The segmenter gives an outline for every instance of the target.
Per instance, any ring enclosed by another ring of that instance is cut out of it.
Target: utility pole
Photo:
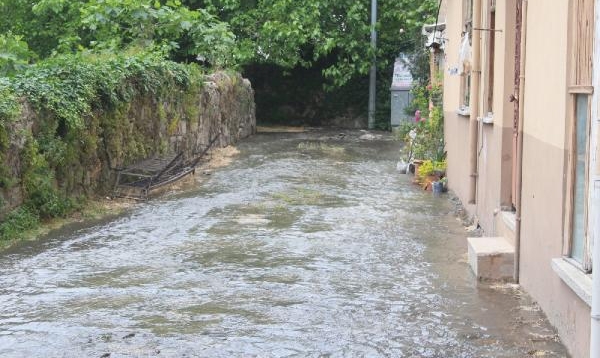
[[[377,36],[376,28],[377,18],[377,0],[371,0],[371,47],[373,51],[372,64],[370,72],[369,92],[368,113],[368,128],[373,130],[375,123],[376,83],[376,62]]]

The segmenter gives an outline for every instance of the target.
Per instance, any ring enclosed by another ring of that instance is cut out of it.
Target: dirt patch
[[[234,159],[241,152],[234,146],[227,146],[229,147],[221,148],[217,149],[211,152],[211,156],[209,162],[204,166],[208,169],[215,169],[227,166],[231,164]]]

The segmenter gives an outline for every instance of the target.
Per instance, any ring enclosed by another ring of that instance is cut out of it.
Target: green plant
[[[416,128],[416,123],[408,121],[404,121],[398,126],[394,133],[394,137],[398,140],[402,140],[405,141],[410,132]]]
[[[29,61],[34,55],[29,49],[28,44],[24,41],[22,36],[15,35],[10,32],[6,34],[0,34],[0,76],[7,76],[25,68]]]
[[[416,174],[418,183],[424,183],[427,177],[435,176],[439,178],[444,177],[447,164],[445,160],[440,161],[428,160],[424,160],[420,165],[417,173]]]
[[[419,182],[422,182],[425,178],[434,174],[434,165],[432,161],[430,160],[425,160],[419,167],[418,171],[417,176]]]
[[[25,207],[23,207],[13,211],[7,215],[2,223],[0,223],[0,241],[12,241],[21,238],[25,231],[36,228],[39,224],[39,218],[36,213]]]
[[[21,107],[18,100],[18,97],[9,79],[0,77],[0,124],[4,127],[6,123],[12,121],[18,117],[20,113]]]
[[[441,86],[415,86],[412,91],[415,96],[412,104],[412,108],[416,108],[420,110],[422,120],[415,124],[406,125],[400,129],[400,135],[407,132],[413,136],[404,135],[404,137],[409,146],[409,150],[413,158],[420,159],[427,159],[435,161],[443,161],[446,155],[444,147],[443,114],[441,105],[433,105],[432,96],[441,96]]]
[[[434,173],[438,174],[445,175],[445,174],[447,167],[447,162],[444,158],[444,160],[438,161],[433,162],[433,169]]]
[[[39,149],[36,139],[30,138],[27,142],[21,157],[23,162],[22,167],[22,184],[26,198],[24,204],[29,210],[44,219],[63,216],[67,214],[72,207],[71,200],[58,192],[54,185],[54,173],[50,168],[46,159]]]
[[[165,104],[163,117],[178,118],[183,113],[198,117],[197,109],[185,109],[195,105],[193,100],[201,91],[204,76],[199,66],[174,63],[155,53],[138,53],[115,56],[85,53],[56,57],[28,67],[11,78],[0,78],[0,188],[8,188],[20,183],[24,197],[23,208],[40,220],[64,216],[76,209],[71,190],[82,183],[85,172],[84,167],[94,165],[97,160],[99,146],[103,144],[117,151],[114,155],[127,160],[143,157],[160,146],[154,142],[150,143],[139,133],[133,130],[128,114],[133,98],[143,98],[153,104]],[[20,168],[11,168],[5,160],[9,149],[15,148],[10,138],[25,136],[25,144],[20,154]],[[34,127],[33,131],[13,132],[22,126],[18,123],[23,105],[27,105]],[[4,230],[19,226],[13,223]],[[19,173],[21,177],[13,178],[14,173]],[[191,120],[185,116],[180,120]]]
[[[416,136],[416,129],[417,125],[413,122],[402,122],[397,130],[396,129],[395,136],[396,139],[404,142],[404,145],[400,151],[401,156],[401,160],[405,162],[410,162],[414,157],[414,147]]]
[[[418,109],[421,113],[421,117],[426,118],[429,113],[429,108],[430,94],[428,90],[427,91],[427,86],[417,83],[413,85],[410,91],[412,98],[411,104],[405,108],[405,114],[412,118]]]

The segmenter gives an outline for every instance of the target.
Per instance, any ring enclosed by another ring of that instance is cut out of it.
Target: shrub
[[[25,207],[22,207],[8,214],[4,221],[0,225],[0,241],[9,241],[21,238],[21,237],[25,231],[35,228],[39,225],[39,218],[36,214]]]
[[[445,160],[439,161],[425,160],[419,167],[418,171],[416,175],[417,182],[424,183],[427,177],[436,176],[440,178],[444,177],[447,164]]]
[[[0,76],[5,76],[14,73],[15,71],[22,70],[29,62],[30,58],[32,58],[33,54],[29,49],[28,44],[24,41],[22,36],[15,35],[10,32],[6,34],[0,34]]]
[[[423,120],[417,123],[406,123],[402,125],[399,130],[399,135],[407,144],[404,150],[407,162],[414,158],[439,162],[443,161],[445,157],[443,123],[443,111],[440,104],[433,105],[429,111],[430,102],[434,104],[440,101],[438,98],[441,94],[441,87],[437,86],[430,88],[423,86],[418,86],[412,89],[414,97],[411,110],[420,109]]]
[[[417,175],[418,182],[422,182],[425,178],[434,174],[434,165],[432,161],[430,160],[425,160],[419,167]]]
[[[155,53],[142,53],[117,56],[80,54],[55,57],[28,67],[11,78],[0,78],[0,187],[5,188],[21,183],[23,195],[23,208],[8,216],[3,230],[8,233],[19,228],[28,227],[33,221],[66,216],[74,209],[74,202],[70,197],[77,173],[73,168],[77,168],[96,155],[100,139],[112,140],[112,136],[120,130],[119,123],[124,122],[123,111],[135,96],[149,96],[157,103],[185,100],[186,93],[198,93],[203,84],[203,76],[199,67],[172,62]],[[14,178],[13,170],[5,160],[11,145],[11,134],[26,140],[20,154],[20,177]],[[13,125],[20,116],[23,102],[28,103],[36,115],[33,131],[20,133],[9,133],[20,126]],[[107,117],[104,123],[97,119]],[[132,146],[143,147],[136,142]],[[37,220],[24,220],[33,217]]]
[[[447,162],[445,159],[441,161],[437,161],[433,162],[433,171],[442,175],[446,175],[445,174],[447,167]]]

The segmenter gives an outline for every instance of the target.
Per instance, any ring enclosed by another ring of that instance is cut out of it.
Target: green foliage
[[[419,166],[418,173],[416,173],[417,181],[421,183],[424,183],[427,177],[431,176],[444,177],[447,166],[446,160],[437,161],[431,160],[424,160]]]
[[[58,127],[68,130],[84,129],[84,119],[90,116],[94,110],[101,108],[114,108],[121,102],[128,101],[137,93],[150,93],[155,94],[179,86],[186,88],[189,84],[191,73],[199,71],[192,67],[164,60],[159,55],[142,53],[132,56],[121,56],[115,57],[87,55],[83,54],[55,57],[31,67],[14,78],[9,85],[18,96],[23,97],[39,111],[58,120]],[[0,99],[0,111],[6,106],[10,107],[9,103],[14,99]]]
[[[36,213],[32,212],[28,207],[22,207],[9,213],[2,223],[0,223],[0,241],[13,241],[21,238],[25,231],[36,228],[39,224],[40,220]]]
[[[218,14],[224,21],[228,21],[238,37],[238,44],[251,46],[244,51],[252,56],[240,60],[244,64],[249,62],[253,66],[245,66],[245,74],[251,79],[256,91],[258,119],[277,120],[283,123],[306,123],[318,126],[321,119],[366,117],[368,76],[373,54],[369,45],[370,21],[369,1],[320,1],[296,2],[277,0],[267,2],[230,0],[210,0],[208,9]],[[412,52],[423,47],[420,31],[422,22],[431,21],[437,7],[438,1],[398,1],[394,2],[380,1],[379,9],[377,64],[377,94],[376,129],[390,129],[390,88],[393,68],[392,63],[400,52]],[[279,71],[287,69],[289,79],[276,83],[279,77],[269,77],[265,86],[261,86],[262,74],[270,70],[277,76]],[[428,58],[421,56],[418,60],[428,69]],[[287,11],[270,11],[271,3]],[[266,20],[269,26],[266,30],[261,26]],[[195,6],[200,6],[201,1],[194,1]],[[279,106],[285,110],[278,113]],[[256,17],[264,20],[255,22]]]
[[[414,122],[406,121],[402,121],[395,131],[394,136],[396,140],[408,141],[410,139],[409,135],[411,131],[415,129],[416,126]]]
[[[40,57],[45,58],[53,55],[70,53],[86,50],[117,52],[133,48],[143,48],[167,54],[184,60],[197,56],[213,66],[222,67],[232,65],[235,39],[227,24],[219,20],[204,9],[191,10],[178,0],[159,1],[149,0],[82,0],[78,1],[56,0],[0,0],[0,33],[12,32],[21,36]]]
[[[89,0],[81,7],[81,28],[88,30],[91,34],[88,46],[101,49],[115,49],[133,47],[154,47],[169,54],[178,52],[184,56],[194,56],[219,67],[231,65],[233,58],[231,54],[234,44],[234,36],[229,30],[227,25],[203,9],[193,10],[181,5],[181,1],[168,1],[164,2],[143,0]]]
[[[28,208],[30,212],[34,213],[41,218],[51,218],[64,216],[72,208],[72,204],[70,200],[56,190],[54,183],[54,175],[45,157],[40,151],[37,140],[30,138],[27,143],[21,157],[23,162],[22,169],[22,177],[23,187],[26,198],[24,205]]]
[[[416,159],[430,160],[438,162],[442,162],[445,158],[446,154],[444,147],[444,133],[443,112],[440,99],[442,90],[440,85],[434,86],[428,85],[426,86],[416,86],[412,89],[413,97],[412,109],[421,111],[421,116],[422,120],[417,123],[406,123],[401,126],[399,130],[399,135],[407,144],[405,148],[407,160]]]
[[[393,61],[400,52],[421,54],[416,61],[423,70],[425,63],[422,48],[421,25],[426,22],[432,22],[437,9],[438,0],[414,1],[410,0],[384,1],[379,2],[378,43],[376,52],[370,46],[370,7],[368,0],[312,0],[302,1],[280,0],[0,0],[0,33],[18,35],[20,45],[28,44],[34,56],[18,56],[18,66],[24,65],[32,58],[45,58],[89,51],[96,54],[129,52],[137,49],[160,53],[177,62],[195,62],[207,67],[226,68],[249,67],[257,65],[275,66],[289,71],[299,68],[315,68],[321,76],[316,90],[299,83],[306,92],[340,89],[335,96],[353,93],[347,102],[353,103],[352,113],[363,112],[363,94],[349,86],[364,85],[373,57],[377,56],[378,72],[376,126],[381,129],[389,129],[389,89]],[[314,117],[321,117],[341,112],[332,107],[317,112]],[[258,98],[263,92],[257,91]]]
[[[22,36],[14,35],[10,32],[6,34],[0,34],[0,76],[5,76],[13,74],[17,71],[22,70],[29,62],[33,55],[26,42],[24,42]]]
[[[447,163],[446,159],[445,159],[441,161],[437,161],[433,162],[433,169],[434,173],[439,173],[437,174],[445,175],[445,174],[447,167]]]
[[[6,123],[15,119],[19,116],[20,112],[20,106],[17,95],[11,83],[8,79],[0,77],[0,131],[5,131],[5,127]],[[3,148],[5,143],[4,136],[6,135],[0,135],[0,144]]]
[[[196,65],[185,65],[166,60],[158,54],[139,53],[132,55],[115,56],[83,54],[58,56],[28,67],[13,77],[0,80],[0,139],[0,185],[3,189],[20,183],[24,199],[23,210],[7,216],[1,230],[7,238],[13,237],[12,231],[31,226],[31,217],[43,220],[68,215],[75,207],[70,190],[81,184],[85,173],[83,168],[92,166],[97,160],[101,132],[108,141],[116,140],[114,148],[121,148],[118,157],[129,159],[140,158],[152,150],[154,143],[144,143],[141,134],[134,131],[127,113],[132,101],[137,98],[149,98],[152,103],[181,103],[191,106],[195,103],[187,97],[199,95],[203,80],[202,72]],[[25,136],[25,143],[20,153],[20,178],[12,178],[13,173],[4,160],[10,146],[9,132],[20,128],[19,115],[23,102],[31,107],[34,119],[32,131],[10,132],[14,136]],[[187,120],[186,114],[198,114],[193,110],[183,110],[182,120]],[[164,112],[172,120],[174,113]],[[128,140],[123,140],[126,133]],[[127,147],[120,147],[122,142]]]
[[[416,46],[407,53],[408,60],[406,63],[407,66],[418,86],[425,86],[430,83],[430,58],[431,54],[430,50],[425,47],[423,43],[418,46]]]
[[[315,67],[309,68],[298,67],[290,70],[275,66],[267,65],[248,66],[243,74],[251,79],[253,88],[256,92],[256,118],[263,123],[290,125],[304,125],[319,126],[329,124],[329,120],[336,118],[347,118],[342,121],[354,120],[361,117],[366,118],[368,96],[365,90],[368,86],[368,78],[356,78],[344,86],[326,91],[323,87],[324,79],[320,71],[326,64],[319,63]],[[389,98],[389,89],[386,96]]]
[[[419,176],[424,177],[428,176],[433,175],[434,171],[434,166],[433,161],[429,160],[425,160],[419,167],[418,174]]]
[[[269,63],[288,68],[313,66],[321,59],[329,58],[333,59],[327,67],[323,68],[323,73],[332,87],[340,87],[355,78],[368,74],[373,56],[377,55],[379,68],[389,68],[399,52],[410,50],[420,45],[420,30],[423,23],[432,20],[438,3],[436,0],[429,0],[416,2],[411,0],[383,1],[379,3],[379,18],[376,26],[379,40],[376,54],[370,46],[370,1],[338,0],[311,0],[307,1],[275,0],[262,1],[240,0],[215,0],[193,1],[183,1],[196,8],[204,8],[229,23],[238,40],[237,57],[242,64],[253,63]],[[404,29],[404,35],[400,34],[399,29]]]
[[[12,122],[17,119],[21,112],[21,107],[15,92],[10,86],[9,81],[5,78],[0,78],[0,188],[7,188],[14,185],[15,181],[12,177],[10,168],[5,163],[6,152],[9,148],[10,143],[9,134],[9,127]]]

